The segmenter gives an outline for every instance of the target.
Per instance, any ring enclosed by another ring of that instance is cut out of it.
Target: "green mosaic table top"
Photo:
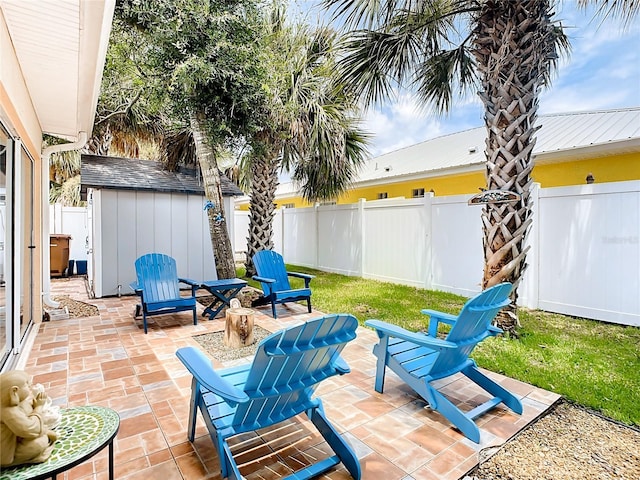
[[[46,462],[18,467],[4,468],[0,471],[0,480],[28,480],[38,478],[46,478],[72,467],[93,455],[110,443],[117,433],[119,428],[120,418],[114,410],[98,406],[81,406],[61,410],[62,417],[60,423],[55,429],[59,436],[51,456]]]

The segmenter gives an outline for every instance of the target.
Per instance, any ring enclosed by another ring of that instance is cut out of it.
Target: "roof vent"
[[[469,147],[468,150],[469,154],[473,154],[477,152],[477,147],[473,146],[475,147]]]
[[[393,169],[392,168],[391,166],[387,166],[384,168],[385,172],[389,172]]]

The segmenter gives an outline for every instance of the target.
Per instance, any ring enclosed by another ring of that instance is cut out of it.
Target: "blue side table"
[[[205,309],[202,315],[204,316],[209,315],[209,319],[214,319],[225,306],[229,306],[231,300],[237,295],[239,291],[247,285],[247,281],[237,278],[225,279],[221,280],[207,281],[201,284],[200,288],[205,289],[214,296],[214,300]]]
[[[0,480],[38,480],[51,478],[55,480],[58,474],[78,465],[96,454],[107,446],[109,447],[109,479],[114,480],[114,462],[113,441],[119,429],[120,419],[117,413],[113,409],[97,406],[81,406],[61,410],[62,417],[60,424],[54,429],[59,435],[52,453],[48,460],[42,463],[3,468],[0,472]]]

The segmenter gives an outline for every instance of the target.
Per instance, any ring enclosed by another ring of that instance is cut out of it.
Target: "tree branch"
[[[142,93],[142,90],[139,90],[137,94],[135,95],[124,109],[113,112],[109,114],[103,118],[95,122],[95,127],[105,122],[109,119],[118,115],[122,115],[126,114],[139,99]]]

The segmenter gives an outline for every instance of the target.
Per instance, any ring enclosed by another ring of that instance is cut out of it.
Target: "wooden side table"
[[[230,300],[234,298],[239,292],[243,288],[247,285],[247,281],[238,278],[228,279],[209,281],[205,281],[199,287],[206,290],[214,296],[214,300],[207,306],[202,314],[204,316],[209,315],[209,319],[214,319],[225,306],[229,306]]]
[[[107,446],[109,447],[109,479],[114,480],[114,464],[113,441],[119,429],[120,419],[118,415],[114,410],[99,406],[81,406],[61,410],[62,417],[60,424],[54,429],[59,435],[52,453],[48,460],[43,463],[4,468],[0,472],[0,480],[27,480],[56,479],[57,475],[81,463],[90,458]]]

